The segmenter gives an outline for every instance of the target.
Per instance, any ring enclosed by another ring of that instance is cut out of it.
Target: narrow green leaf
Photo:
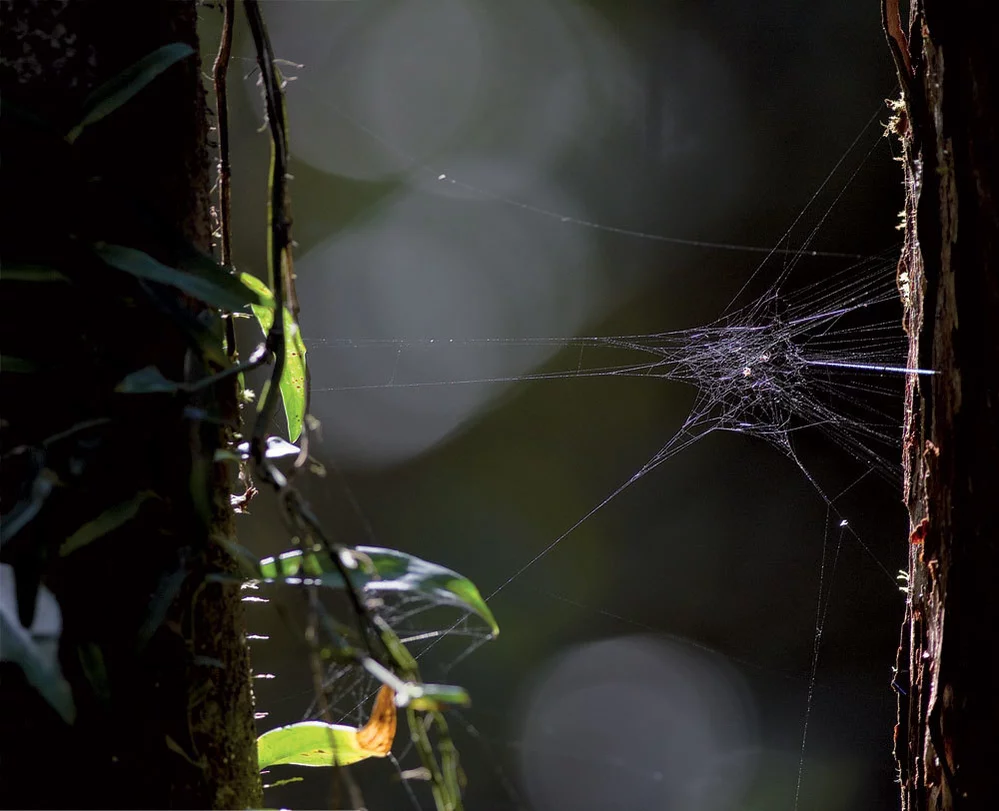
[[[36,364],[23,358],[6,355],[0,355],[0,372],[25,374],[34,372],[37,368]]]
[[[62,674],[58,661],[57,644],[61,628],[61,616],[55,596],[43,585],[37,590],[36,619],[30,631],[21,624],[15,603],[14,572],[10,565],[2,564],[3,586],[0,590],[0,661],[10,661],[20,666],[27,680],[59,714],[69,725],[74,722],[76,714],[71,688]]]
[[[145,618],[136,635],[136,649],[140,651],[144,649],[166,618],[167,612],[179,593],[190,571],[185,565],[181,564],[178,568],[163,575],[151,600]]]
[[[317,721],[307,721],[276,728],[265,733],[258,738],[258,757],[260,770],[277,765],[295,765],[316,767],[347,766],[373,756],[357,742],[357,728],[343,725],[333,725]]]
[[[357,547],[355,551],[371,562],[373,571],[367,571],[360,565],[349,574],[355,587],[374,592],[414,592],[430,598],[437,604],[455,606],[475,613],[488,624],[494,636],[499,633],[499,627],[490,609],[473,583],[454,571],[396,550],[372,547]],[[344,588],[344,581],[328,556],[301,550],[292,550],[275,557],[264,558],[260,562],[261,579],[270,582],[280,581],[292,585],[298,585],[305,579],[310,578],[327,587]]]
[[[124,105],[169,67],[184,58],[193,54],[194,50],[187,44],[178,42],[165,45],[142,58],[119,74],[95,89],[84,102],[84,113],[79,123],[71,129],[65,138],[72,144],[86,127],[102,119]]]
[[[165,743],[167,748],[181,757],[190,764],[197,768],[204,769],[206,766],[204,754],[196,761],[169,735],[165,735]]]
[[[469,706],[471,702],[470,696],[465,689],[459,686],[435,684],[421,684],[419,688],[419,694],[409,697],[408,706],[420,711],[439,711],[446,705]]]
[[[219,266],[214,265],[215,271],[211,272],[201,269],[194,271],[179,270],[165,265],[140,250],[119,245],[100,243],[95,246],[96,253],[108,265],[139,278],[173,287],[212,306],[230,310],[238,310],[247,304],[259,304],[259,295]]]
[[[115,388],[115,392],[127,394],[147,394],[168,393],[172,394],[182,392],[192,393],[231,377],[238,372],[238,367],[231,366],[215,374],[190,383],[183,383],[167,379],[155,366],[147,366],[128,375],[119,382]]]
[[[269,308],[269,312],[264,315],[267,325],[264,331],[265,335],[269,331],[272,320],[272,315],[275,303],[273,294],[267,284],[255,276],[246,272],[241,272],[239,276],[240,281],[246,286],[258,294],[260,304]]]
[[[280,581],[290,585],[299,585],[305,577],[314,580],[316,584],[331,588],[345,588],[345,582],[336,568],[331,565],[325,566],[315,553],[304,553],[300,550],[293,550],[274,557],[261,558],[259,566],[261,578],[267,582]]]
[[[138,513],[143,503],[156,495],[150,491],[140,491],[131,498],[108,509],[76,530],[60,547],[60,556],[64,557],[87,545],[132,520]]]
[[[108,674],[102,650],[99,646],[92,642],[85,642],[78,647],[77,652],[84,674],[92,688],[96,697],[102,704],[106,705],[110,702],[111,697]]]
[[[306,391],[306,348],[299,328],[289,310],[285,307],[284,316],[285,348],[285,360],[283,372],[279,385],[285,412],[290,441],[295,442],[301,435],[305,413]],[[241,273],[240,278],[245,285],[254,290],[261,298],[263,303],[250,305],[265,337],[273,326],[274,298],[269,288],[260,280],[248,273]]]
[[[42,696],[51,707],[56,710],[66,723],[73,724],[76,712],[71,689],[61,672],[57,661],[48,661],[21,625],[4,608],[0,613],[0,635],[3,639],[0,661],[11,661],[21,667],[27,680]]]
[[[244,576],[252,579],[259,570],[260,559],[248,549],[240,544],[233,538],[215,534],[210,538],[229,553]]]
[[[286,352],[285,366],[279,386],[284,406],[290,441],[295,442],[301,436],[305,414],[306,396],[306,348],[299,328],[289,311],[285,309],[284,315],[286,340],[285,344]]]
[[[0,272],[0,281],[11,282],[9,281],[34,283],[41,282],[69,282],[68,277],[53,268],[37,265],[16,265],[12,267],[4,267]]]
[[[192,348],[196,349],[203,359],[221,369],[227,369],[231,364],[228,356],[224,349],[223,321],[212,312],[195,313],[181,301],[173,289],[142,283],[142,287],[151,304],[158,310],[174,325],[186,335]],[[216,265],[214,271],[210,272],[209,278],[215,279],[225,271]],[[176,261],[177,268],[183,271],[189,270],[182,262]]]
[[[127,394],[175,393],[185,388],[182,384],[166,379],[155,366],[148,366],[129,374],[119,382],[115,388],[116,392]]]
[[[0,523],[0,547],[6,544],[36,517],[59,481],[58,475],[49,468],[44,468],[33,481],[29,497],[19,502],[5,515]]]

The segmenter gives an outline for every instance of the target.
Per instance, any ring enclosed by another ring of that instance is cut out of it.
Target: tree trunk
[[[906,191],[905,243],[899,269],[912,366],[936,371],[933,375],[909,376],[904,431],[905,495],[911,522],[907,609],[899,652],[899,714],[894,740],[904,811],[995,808],[999,770],[999,541],[995,513],[999,498],[999,107],[999,5],[992,0],[913,0],[907,29],[898,24],[897,0],[884,0],[886,29],[905,92],[897,129],[903,140]]]
[[[218,314],[168,288],[113,269],[96,259],[94,244],[128,245],[174,267],[194,247],[211,248],[209,188],[212,180],[194,1],[5,0],[0,11],[0,77],[3,100],[2,244],[4,267],[0,346],[17,370],[4,372],[1,493],[4,518],[27,507],[34,517],[3,546],[2,561],[14,566],[21,617],[39,582],[55,594],[63,615],[58,657],[75,703],[75,722],[69,726],[9,661],[0,666],[0,798],[5,806],[64,808],[243,808],[260,806],[251,685],[240,598],[232,561],[216,541],[234,533],[227,473],[214,451],[230,441],[238,416],[233,378],[191,395],[116,393],[115,386],[130,373],[154,365],[168,380],[189,381],[221,369],[199,349],[223,338]],[[172,41],[190,44],[196,52],[172,65],[127,103],[86,129],[72,145],[60,136],[77,120],[85,95],[151,52]],[[68,553],[63,542],[94,519],[89,542]]]

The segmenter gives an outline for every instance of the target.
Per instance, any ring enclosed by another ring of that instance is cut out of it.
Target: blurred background
[[[343,542],[398,548],[458,570],[488,595],[637,471],[682,425],[696,393],[681,383],[614,377],[465,386],[458,382],[573,365],[551,347],[483,348],[460,338],[633,334],[690,328],[715,320],[758,268],[748,298],[778,278],[789,258],[744,250],[683,244],[662,238],[772,248],[801,214],[784,247],[799,248],[818,226],[813,249],[864,255],[891,252],[902,194],[889,143],[880,137],[894,83],[875,0],[690,0],[366,0],[362,2],[272,0],[263,7],[288,86],[296,269],[322,444],[315,452],[331,473],[306,488],[321,516]],[[893,808],[897,797],[890,751],[895,699],[889,686],[903,604],[896,587],[855,539],[846,536],[834,570],[826,568],[830,600],[816,678],[810,679],[827,506],[795,464],[762,440],[716,432],[626,489],[490,602],[503,633],[454,665],[469,640],[438,645],[424,663],[426,679],[458,682],[470,690],[474,705],[451,722],[468,780],[467,809],[788,809],[795,806],[808,692],[814,687],[798,802],[801,809]],[[230,79],[235,265],[265,275],[267,137],[249,38],[240,15]],[[250,606],[250,632],[272,636],[253,648],[254,668],[277,677],[256,682],[262,729],[301,719],[312,701],[306,649],[267,607]],[[836,503],[866,546],[892,573],[905,563],[905,526],[898,485],[869,476]],[[866,471],[835,446],[805,435],[801,457],[828,494],[839,493]],[[413,807],[390,762],[352,766],[371,809]],[[288,533],[262,496],[240,527],[240,540],[261,555],[286,548]],[[324,770],[300,770],[306,781],[270,791],[271,807],[328,807],[331,786]],[[803,258],[793,276],[803,284],[819,281],[850,264],[848,259]],[[222,15],[204,7],[203,56],[213,60]],[[413,338],[406,346],[347,345],[340,339]],[[810,199],[859,134],[860,141],[814,203]],[[425,784],[415,784],[421,807],[433,807]],[[448,381],[455,385],[401,387],[399,382]]]

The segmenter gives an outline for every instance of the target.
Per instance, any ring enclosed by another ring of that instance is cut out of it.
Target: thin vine
[[[429,686],[423,684],[416,661],[386,621],[370,611],[356,580],[358,568],[377,578],[377,568],[363,552],[349,548],[334,540],[321,524],[304,496],[290,481],[308,461],[309,418],[305,418],[300,439],[301,449],[289,474],[282,472],[267,454],[267,439],[282,396],[281,383],[285,373],[287,343],[298,330],[299,305],[294,282],[288,180],[289,157],[287,119],[281,78],[258,0],[244,0],[244,7],[255,48],[271,142],[271,159],[268,194],[268,286],[273,299],[273,315],[266,336],[266,347],[274,361],[249,438],[249,456],[259,479],[272,487],[280,500],[288,526],[309,555],[325,550],[345,588],[362,647],[358,649],[349,643],[349,633],[330,618],[318,600],[316,583],[306,583],[310,622],[306,632],[312,653],[313,676],[320,672],[318,630],[321,626],[338,642],[339,652],[353,659],[359,666],[394,691],[398,706],[406,706],[412,741],[430,777],[433,795],[439,811],[461,811],[461,774],[456,750],[439,706],[454,696],[468,697],[456,688],[441,688],[434,699]],[[216,89],[222,88],[218,109],[224,109],[225,68],[231,46],[231,3],[226,4],[221,45],[215,71]],[[220,216],[224,256],[229,254],[229,231],[227,151],[220,165]],[[226,143],[226,118],[219,114],[220,146]],[[307,415],[309,391],[307,363],[302,397]],[[360,794],[349,780],[351,799],[356,805]],[[329,722],[327,703],[320,694],[318,702]],[[436,752],[428,731],[432,724],[437,736]],[[291,318],[280,317],[287,311]]]

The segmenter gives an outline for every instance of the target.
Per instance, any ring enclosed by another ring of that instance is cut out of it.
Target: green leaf
[[[118,245],[101,243],[95,246],[96,253],[108,265],[139,278],[173,287],[212,306],[230,310],[238,310],[247,304],[259,304],[259,295],[221,267],[213,264],[211,272],[206,268],[189,271],[175,269],[165,265],[140,250]]]
[[[319,556],[313,553],[305,553],[301,550],[292,550],[273,557],[262,558],[259,563],[260,577],[266,582],[280,581],[290,585],[299,585],[304,578],[315,580],[315,584],[331,588],[345,588],[346,584],[336,567],[330,565],[324,566]]]
[[[30,283],[43,282],[69,282],[68,277],[56,270],[46,266],[25,264],[12,267],[4,267],[0,273],[0,281],[26,282]]]
[[[22,358],[6,355],[0,355],[0,371],[7,373],[19,373],[24,374],[34,372],[37,368],[36,364],[31,361]]]
[[[43,584],[37,592],[35,618],[30,631],[21,624],[14,598],[14,570],[9,564],[1,564],[3,586],[0,590],[0,661],[10,661],[20,666],[26,678],[67,723],[73,724],[76,712],[71,689],[61,672],[57,652],[58,637],[61,632],[61,616],[55,596]]]
[[[202,770],[207,769],[207,764],[204,754],[197,760],[193,759],[170,735],[165,735],[165,744],[168,749],[181,757],[191,765]]]
[[[115,388],[116,392],[126,394],[150,394],[167,393],[172,394],[180,392],[192,393],[231,377],[238,372],[238,367],[232,366],[220,372],[190,383],[185,383],[169,380],[154,366],[147,366],[129,374],[119,382]]]
[[[259,558],[245,547],[238,543],[235,539],[216,534],[211,536],[212,540],[228,552],[245,578],[252,580],[259,570]]]
[[[240,281],[259,295],[259,304],[267,308],[267,312],[262,314],[267,325],[264,329],[264,321],[261,320],[261,314],[257,315],[258,321],[260,321],[265,335],[269,330],[273,320],[273,310],[275,305],[275,301],[271,290],[263,281],[249,273],[245,272],[239,274]]]
[[[93,91],[84,102],[84,113],[79,123],[72,128],[65,139],[71,143],[76,140],[86,127],[102,119],[124,105],[170,66],[195,52],[188,44],[178,42],[165,45],[147,55]]]
[[[435,603],[458,607],[475,613],[487,623],[495,636],[499,633],[499,627],[490,609],[473,583],[454,571],[396,550],[364,546],[355,548],[360,562],[370,561],[373,572],[360,565],[350,573],[354,586],[372,592],[386,591],[419,593],[432,599]],[[264,558],[260,562],[261,579],[269,582],[280,581],[296,586],[306,578],[316,580],[316,584],[334,588],[344,588],[345,584],[337,568],[327,556],[301,550],[292,550],[275,557]]]
[[[471,581],[454,571],[393,549],[358,546],[355,550],[369,559],[381,578],[370,581],[364,588],[374,591],[416,591],[435,598],[436,602],[452,605],[470,610],[487,622],[495,636],[499,634],[499,628],[492,613],[476,587]]]
[[[306,348],[299,329],[289,309],[284,309],[285,359],[283,371],[279,386],[286,417],[290,441],[295,442],[301,435],[305,413],[306,391]],[[273,323],[274,299],[270,289],[260,280],[248,273],[241,273],[240,278],[244,284],[254,290],[264,301],[260,304],[252,304],[251,307],[265,337],[269,333]]]
[[[471,703],[470,697],[466,690],[459,686],[435,684],[420,684],[418,688],[418,694],[409,697],[408,706],[419,711],[440,711],[444,705],[456,705],[466,707]]]
[[[107,670],[102,650],[99,646],[92,642],[85,642],[78,647],[77,651],[83,672],[93,691],[96,698],[105,706],[110,703],[111,695]]]
[[[174,290],[140,282],[151,304],[187,337],[191,347],[205,360],[224,370],[231,366],[230,360],[224,349],[223,323],[212,310],[196,313],[180,301]],[[181,270],[188,270],[182,260],[174,259],[176,267]],[[217,278],[220,271],[225,272],[216,265],[209,278]]]
[[[60,556],[64,557],[87,545],[132,520],[138,513],[143,503],[150,498],[155,497],[154,493],[150,491],[140,491],[130,499],[106,510],[99,515],[76,530],[60,547]]]
[[[44,468],[33,481],[29,497],[19,502],[5,515],[0,523],[0,547],[7,544],[10,540],[36,517],[59,482],[59,476],[50,469]]]
[[[258,757],[261,770],[277,765],[295,765],[316,767],[346,766],[373,756],[357,742],[357,728],[343,725],[334,725],[316,721],[307,721],[276,728],[265,733],[258,738]]]
[[[118,383],[114,390],[119,393],[133,394],[175,393],[185,388],[182,384],[166,379],[155,366],[147,366],[129,374]]]
[[[136,649],[140,651],[144,649],[166,618],[168,610],[178,595],[190,572],[186,565],[182,563],[174,570],[163,574],[151,599],[145,618],[136,635]]]
[[[284,406],[290,441],[294,442],[298,440],[302,432],[305,414],[306,396],[306,348],[299,328],[289,311],[284,309],[286,343],[285,344],[286,354],[285,365],[279,386]]]

